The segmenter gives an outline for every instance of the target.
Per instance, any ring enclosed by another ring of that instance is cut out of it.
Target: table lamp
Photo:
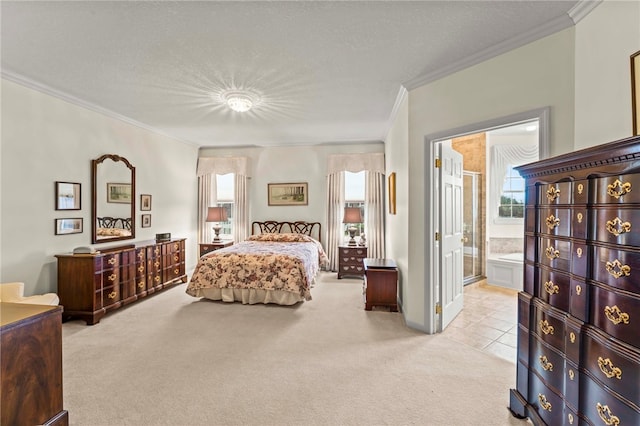
[[[357,207],[346,207],[344,214],[343,223],[352,224],[348,228],[350,239],[348,243],[349,246],[356,246],[355,235],[358,228],[353,224],[359,224],[363,222],[363,220],[361,208]]]
[[[221,228],[220,222],[226,222],[228,219],[226,209],[223,207],[209,207],[207,217],[205,222],[217,222],[212,228],[215,234],[213,242],[220,242],[221,240],[219,237],[219,235]]]

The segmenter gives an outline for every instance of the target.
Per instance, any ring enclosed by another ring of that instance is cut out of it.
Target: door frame
[[[424,310],[424,329],[426,333],[432,334],[437,332],[441,314],[436,314],[436,305],[441,303],[439,293],[438,248],[435,242],[435,234],[439,227],[440,207],[433,209],[440,204],[435,200],[437,193],[435,186],[438,182],[435,160],[438,156],[437,149],[437,143],[446,140],[505,127],[537,119],[539,124],[539,159],[548,158],[549,152],[549,124],[550,106],[531,110],[459,127],[427,135],[424,137],[425,147],[425,164],[427,169],[424,175],[424,211],[432,214],[425,214],[425,225],[424,248],[426,269],[425,273]]]

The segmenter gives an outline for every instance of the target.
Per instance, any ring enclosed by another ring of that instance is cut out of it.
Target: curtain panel
[[[337,172],[327,175],[327,204],[328,208],[327,215],[327,228],[325,248],[329,259],[329,264],[327,269],[331,271],[338,271],[338,258],[339,254],[338,247],[343,241],[344,237],[342,230],[342,222],[344,211],[345,198],[344,195],[344,172]]]
[[[215,174],[207,174],[205,175],[198,176],[198,237],[200,243],[207,243],[211,242],[213,237],[212,232],[212,227],[208,226],[206,220],[209,205],[211,207],[217,198],[216,189],[216,178]]]
[[[499,213],[500,199],[502,192],[507,169],[509,165],[514,167],[538,160],[538,146],[532,145],[523,145],[519,146],[515,145],[495,145],[491,147],[490,154],[489,193],[490,197],[491,214],[493,218],[497,218]]]
[[[365,171],[365,233],[367,242],[368,252],[367,257],[374,258],[385,258],[385,253],[384,222],[385,216],[385,175],[379,172]]]

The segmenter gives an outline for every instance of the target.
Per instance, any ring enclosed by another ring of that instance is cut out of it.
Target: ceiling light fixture
[[[256,105],[257,101],[257,96],[249,92],[241,91],[230,91],[223,94],[222,98],[227,106],[234,111],[239,112],[244,112],[249,111],[252,107]]]

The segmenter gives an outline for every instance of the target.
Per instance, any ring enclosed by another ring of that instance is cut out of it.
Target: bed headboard
[[[317,222],[296,221],[292,222],[284,221],[286,222],[273,221],[254,221],[251,228],[252,234],[256,234],[256,228],[260,234],[269,233],[297,233],[307,235],[321,241],[321,224]]]
[[[103,228],[114,228],[131,230],[131,218],[125,218],[103,217],[97,217],[98,227]]]

